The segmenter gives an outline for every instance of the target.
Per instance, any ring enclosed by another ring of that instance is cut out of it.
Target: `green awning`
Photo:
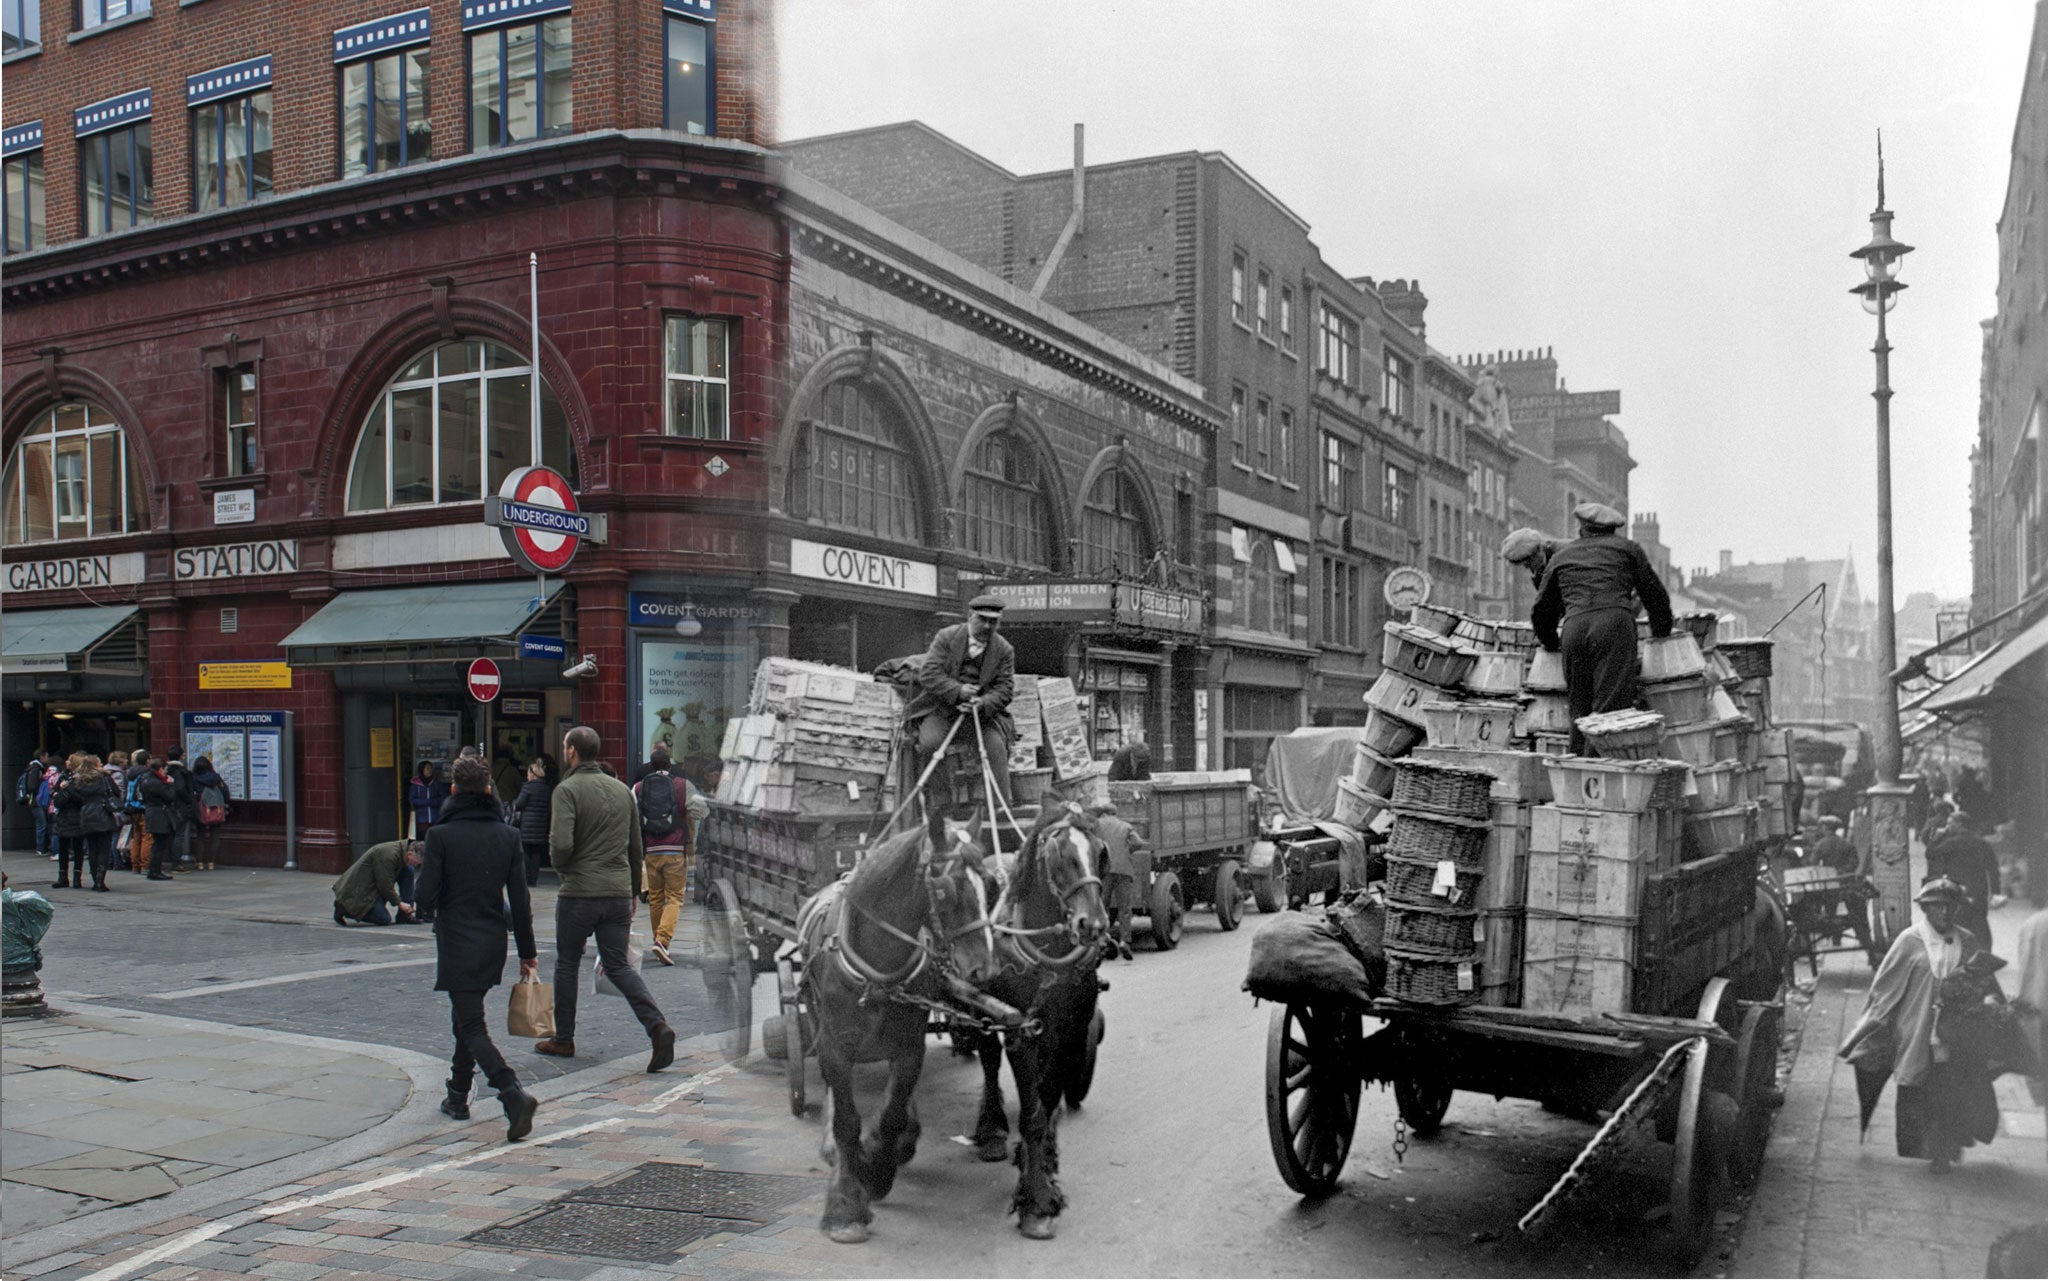
[[[138,619],[138,606],[93,606],[45,610],[8,610],[0,614],[0,666],[9,672],[57,672],[90,668],[103,642],[109,642],[105,656],[113,666],[125,669],[137,667],[141,640],[139,627],[126,627]]]
[[[429,661],[461,657],[455,650],[467,649],[470,656],[482,656],[485,648],[510,646],[545,616],[559,623],[562,584],[559,580],[547,580],[545,595],[534,579],[493,582],[441,584],[340,593],[280,643],[293,666],[338,665],[343,663]]]

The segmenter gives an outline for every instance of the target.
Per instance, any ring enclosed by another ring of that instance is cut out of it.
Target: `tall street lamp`
[[[1908,864],[1907,805],[1908,788],[1901,784],[1902,746],[1897,693],[1889,675],[1897,668],[1890,444],[1889,345],[1886,316],[1906,285],[1897,279],[1902,260],[1913,249],[1891,237],[1892,213],[1885,205],[1881,132],[1878,141],[1878,201],[1871,218],[1872,240],[1851,254],[1863,262],[1867,279],[1851,291],[1861,296],[1863,308],[1877,317],[1875,406],[1876,410],[1878,652],[1876,665],[1877,721],[1875,736],[1877,784],[1870,790],[1872,827],[1872,874],[1880,894],[1877,902],[1885,935],[1894,935],[1910,925],[1911,878]]]

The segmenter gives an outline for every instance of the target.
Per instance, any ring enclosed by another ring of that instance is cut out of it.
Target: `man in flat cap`
[[[1640,667],[1635,624],[1638,602],[1647,610],[1653,636],[1670,635],[1674,620],[1667,591],[1639,544],[1616,533],[1626,519],[1611,507],[1589,501],[1574,510],[1581,536],[1558,549],[1549,561],[1532,611],[1531,622],[1544,649],[1563,653],[1572,728],[1569,751],[1582,755],[1586,743],[1575,722],[1586,715],[1635,707],[1638,698]]]
[[[1006,600],[988,593],[970,601],[966,622],[945,626],[936,633],[916,672],[917,690],[905,709],[906,721],[916,726],[918,775],[945,740],[955,718],[979,716],[983,745],[998,793],[1006,805],[1009,801],[1009,755],[1017,730],[1007,709],[1014,695],[1015,658],[1013,646],[997,633]],[[955,739],[972,751],[971,722]]]
[[[1551,557],[1564,544],[1564,540],[1550,536],[1532,528],[1516,528],[1505,537],[1501,546],[1501,554],[1508,562],[1523,566],[1530,574],[1532,587],[1540,587]]]

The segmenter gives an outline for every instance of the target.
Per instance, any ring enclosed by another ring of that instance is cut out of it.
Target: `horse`
[[[982,874],[977,825],[952,831],[954,845],[935,854],[922,827],[889,836],[871,849],[850,874],[805,902],[797,928],[804,957],[802,984],[813,1016],[820,1072],[828,1089],[826,1131],[820,1154],[834,1169],[821,1227],[835,1243],[854,1244],[868,1239],[872,1201],[887,1197],[899,1168],[913,1157],[921,1131],[912,1096],[923,1067],[928,1009],[903,997],[933,1000],[994,975],[994,938]],[[855,1063],[885,1058],[890,1066],[888,1093],[873,1134],[865,1136],[852,1088]]]
[[[1000,1086],[1000,1058],[1007,1052],[1018,1095],[1018,1182],[1011,1205],[1021,1234],[1032,1239],[1052,1239],[1065,1198],[1057,1183],[1056,1110],[1085,1057],[1100,987],[1096,973],[1109,927],[1088,835],[1072,824],[1080,812],[1047,805],[1024,842],[996,913],[1002,969],[983,989],[1027,1014],[1024,1027],[981,1037],[977,1046],[984,1073],[984,1090],[974,1138],[978,1154],[983,1161],[1003,1160],[1009,1132]],[[1040,946],[1040,940],[1052,941],[1053,953]],[[1055,828],[1061,817],[1070,825]]]

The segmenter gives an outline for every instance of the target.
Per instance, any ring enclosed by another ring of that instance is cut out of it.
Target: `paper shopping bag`
[[[624,995],[608,977],[601,956],[595,961],[593,991],[595,995],[618,996]],[[641,961],[641,954],[638,947],[628,944],[626,958],[628,968],[638,969]]]
[[[555,1033],[552,985],[533,977],[522,976],[510,989],[507,1029],[509,1036],[551,1038]]]

